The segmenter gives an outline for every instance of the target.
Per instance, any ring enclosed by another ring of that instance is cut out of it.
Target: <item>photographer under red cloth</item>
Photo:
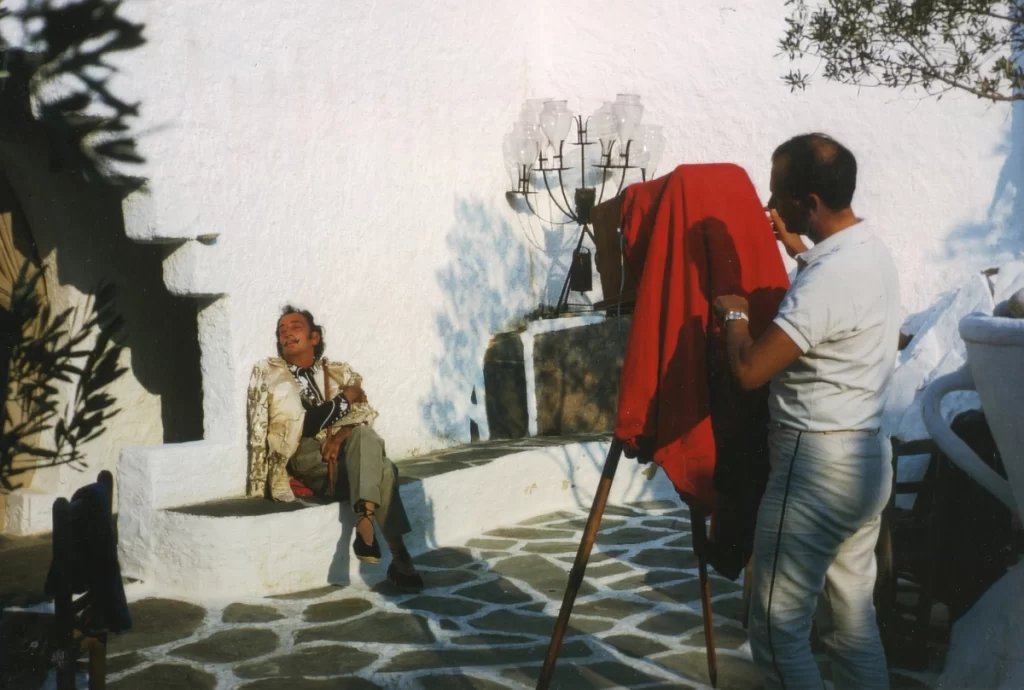
[[[632,274],[640,277],[636,304],[619,387],[616,433],[627,456],[658,463],[689,506],[712,516],[710,564],[734,580],[748,557],[756,512],[768,473],[767,426],[767,386],[752,392],[742,392],[729,375],[723,341],[708,327],[713,299],[724,294],[746,295],[750,305],[750,335],[756,340],[771,323],[790,283],[769,221],[747,173],[733,164],[681,165],[666,176],[628,187],[623,196],[620,219],[625,239],[625,257]],[[722,557],[715,559],[716,546]]]

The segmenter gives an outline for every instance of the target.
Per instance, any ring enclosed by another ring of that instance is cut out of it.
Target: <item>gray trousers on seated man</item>
[[[370,426],[361,425],[354,428],[343,444],[339,456],[339,469],[335,493],[339,500],[348,500],[355,511],[361,501],[376,503],[375,518],[386,540],[391,540],[410,532],[411,526],[399,493],[398,468],[386,457],[384,441]],[[289,463],[290,472],[318,496],[326,496],[329,484],[329,472],[327,463],[323,462],[319,442],[315,438],[303,437],[296,454]]]

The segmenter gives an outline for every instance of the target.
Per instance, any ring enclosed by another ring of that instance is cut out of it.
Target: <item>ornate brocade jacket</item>
[[[249,383],[247,400],[249,465],[247,492],[250,497],[264,497],[268,483],[275,472],[284,472],[288,462],[297,452],[301,438],[306,410],[302,402],[300,386],[283,358],[274,357],[259,361],[253,368]],[[349,385],[359,383],[363,380],[347,363],[330,361],[322,357],[317,363],[321,371],[326,366],[331,383],[331,396]],[[350,406],[346,414],[337,421],[332,428],[366,423],[372,425],[378,414],[369,403],[355,403]],[[326,434],[326,429],[317,436],[320,441]]]

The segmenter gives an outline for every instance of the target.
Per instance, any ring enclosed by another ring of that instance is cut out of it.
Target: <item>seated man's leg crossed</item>
[[[340,429],[323,447],[313,438],[304,438],[300,444],[299,451],[288,466],[292,474],[319,496],[327,495],[329,483],[328,462],[337,460],[339,468],[335,493],[340,500],[347,499],[358,516],[353,546],[356,557],[365,562],[378,563],[381,555],[374,528],[374,519],[379,525],[393,557],[388,573],[389,578],[395,585],[411,588],[421,588],[423,583],[404,544],[403,535],[410,533],[412,529],[399,493],[398,468],[386,457],[384,441],[370,426],[362,425]]]

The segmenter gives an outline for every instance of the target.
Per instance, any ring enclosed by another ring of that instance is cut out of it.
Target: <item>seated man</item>
[[[250,467],[248,495],[286,502],[296,500],[290,485],[289,472],[319,496],[337,495],[340,500],[349,500],[358,517],[353,547],[356,557],[365,562],[378,563],[381,555],[373,524],[375,516],[394,557],[386,575],[397,587],[418,589],[424,586],[401,537],[412,530],[399,493],[397,468],[385,455],[385,444],[371,426],[378,413],[370,406],[361,387],[362,379],[346,363],[334,363],[323,357],[323,331],[309,312],[287,306],[277,324],[277,357],[259,361],[252,371],[248,392]],[[337,482],[333,488],[329,479],[329,463],[338,462]]]

